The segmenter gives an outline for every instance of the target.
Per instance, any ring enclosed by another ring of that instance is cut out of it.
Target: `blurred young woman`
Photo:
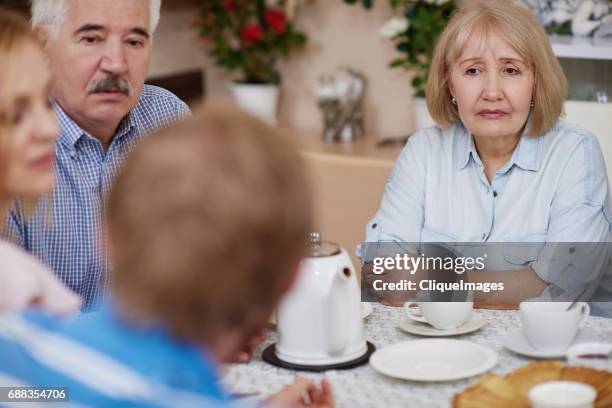
[[[3,229],[8,212],[18,199],[23,203],[35,203],[38,198],[50,192],[54,183],[54,159],[55,139],[59,128],[48,98],[51,76],[42,52],[26,22],[20,16],[0,9],[0,228]],[[68,313],[79,309],[80,299],[59,283],[52,274],[34,258],[8,242],[0,242],[0,311],[20,309],[34,305],[55,313]]]

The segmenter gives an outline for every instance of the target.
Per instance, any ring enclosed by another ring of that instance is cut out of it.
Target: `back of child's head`
[[[120,313],[135,324],[164,324],[178,337],[192,341],[204,341],[219,331],[231,328],[242,328],[247,336],[260,328],[280,297],[290,285],[300,258],[304,253],[311,224],[311,203],[303,162],[286,135],[229,106],[208,106],[191,118],[151,136],[136,148],[118,177],[109,201],[108,218],[113,265],[112,292]]]

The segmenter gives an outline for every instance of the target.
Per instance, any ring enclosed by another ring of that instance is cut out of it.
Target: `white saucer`
[[[450,381],[474,376],[486,372],[496,365],[498,358],[497,353],[486,347],[466,341],[450,339],[422,339],[420,340],[406,341],[394,344],[378,350],[370,357],[370,364],[376,371],[389,376],[401,379],[415,381]]]
[[[399,324],[399,328],[409,333],[418,335],[434,337],[452,336],[464,334],[473,332],[483,327],[487,323],[486,319],[475,313],[474,312],[469,320],[457,328],[444,330],[437,329],[425,322],[419,320],[408,318],[402,319]]]
[[[361,315],[362,319],[365,319],[370,316],[370,315],[373,311],[373,306],[368,302],[361,302]],[[268,323],[273,324],[271,325],[276,325],[276,314],[274,314],[268,319]]]
[[[543,359],[553,359],[564,358],[566,355],[566,350],[560,351],[552,351],[538,350],[532,347],[528,342],[521,327],[509,333],[502,341],[503,346],[512,351],[518,354],[529,357]],[[593,341],[596,339],[596,335],[588,329],[580,329],[576,337],[571,345],[574,345]]]

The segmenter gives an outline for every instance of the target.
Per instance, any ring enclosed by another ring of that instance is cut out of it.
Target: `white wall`
[[[577,124],[593,132],[598,138],[607,165],[608,179],[612,182],[612,103],[602,103],[588,102],[568,101],[565,106],[566,112],[565,122]]]

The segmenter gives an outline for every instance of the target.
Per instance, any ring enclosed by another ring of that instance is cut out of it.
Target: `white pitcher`
[[[334,243],[321,241],[319,233],[311,233],[311,254],[302,260],[296,281],[292,289],[283,299],[277,309],[277,320],[278,342],[276,346],[276,354],[278,358],[289,363],[314,366],[336,364],[351,361],[360,357],[367,351],[361,314],[360,292],[356,274],[347,252]]]

